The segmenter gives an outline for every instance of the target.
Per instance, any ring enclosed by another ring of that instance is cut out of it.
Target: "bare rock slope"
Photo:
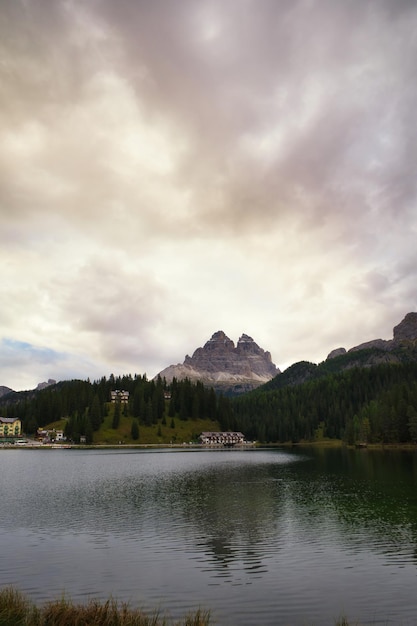
[[[376,339],[363,343],[350,349],[349,353],[375,348],[383,352],[391,353],[399,348],[409,348],[416,345],[417,341],[417,312],[409,312],[404,318],[393,330],[393,339],[390,340]],[[339,348],[334,350],[328,355],[327,359],[331,359],[346,353],[345,348]],[[395,362],[399,360],[393,353],[384,358],[385,362]]]
[[[171,365],[158,374],[170,383],[174,377],[179,380],[187,378],[193,381],[200,381],[205,384],[225,393],[242,393],[269,381],[280,372],[272,362],[270,353],[265,351],[256,344],[252,338],[245,334],[241,336],[236,346],[232,340],[227,337],[223,331],[217,331],[203,347],[197,348],[191,357],[187,355],[183,364]]]

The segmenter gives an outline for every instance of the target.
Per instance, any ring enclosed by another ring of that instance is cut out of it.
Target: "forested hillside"
[[[62,382],[39,391],[14,394],[0,398],[0,413],[4,416],[21,418],[25,434],[34,434],[37,428],[64,419],[65,433],[72,440],[77,442],[83,434],[91,442],[103,441],[104,431],[112,431],[115,439],[127,436],[132,440],[140,440],[139,433],[147,429],[148,437],[156,443],[174,438],[166,430],[186,421],[210,420],[210,428],[219,423],[221,429],[242,431],[248,440],[257,440],[261,442],[295,442],[329,438],[342,439],[351,445],[357,442],[380,443],[417,442],[417,362],[408,362],[360,367],[361,359],[369,359],[368,351],[355,355],[355,366],[347,369],[339,367],[347,362],[334,359],[318,366],[307,362],[297,363],[265,385],[245,395],[231,399],[219,395],[199,382],[173,380],[169,386],[164,379],[148,381],[146,376],[129,376],[104,378],[94,382],[77,380]],[[128,404],[110,404],[110,392],[117,389],[129,391]],[[186,431],[196,437],[203,424],[197,424]]]
[[[255,391],[233,400],[226,420],[221,422],[223,427],[241,430],[249,438],[267,442],[281,442],[307,440],[325,437],[342,439],[351,444],[359,441],[388,443],[417,441],[417,363],[385,364],[372,367],[356,367],[337,373],[325,373],[313,364],[303,362],[295,365],[286,372]],[[327,367],[334,367],[335,363],[328,363]],[[301,382],[306,376],[310,379],[306,382]]]
[[[406,345],[398,345],[393,349],[388,352],[384,350],[376,348],[369,348],[352,351],[330,359],[329,358],[317,365],[317,364],[306,361],[301,361],[294,364],[289,367],[280,375],[275,377],[260,388],[262,391],[278,389],[285,387],[304,383],[310,380],[315,380],[326,377],[333,374],[343,373],[352,368],[373,368],[379,365],[397,365],[403,363],[417,363],[417,347],[409,341]]]
[[[216,421],[222,413],[225,401],[221,398],[217,398],[213,390],[205,387],[200,383],[193,384],[189,381],[174,381],[168,386],[160,377],[155,381],[148,381],[146,376],[130,375],[119,377],[110,376],[95,382],[76,380],[62,382],[39,391],[15,393],[0,399],[0,414],[7,417],[20,417],[25,434],[33,434],[39,428],[65,418],[65,435],[75,441],[79,441],[81,435],[86,436],[89,443],[97,439],[96,435],[106,421],[107,426],[117,432],[122,421],[130,424],[132,439],[139,439],[138,431],[140,427],[155,427],[155,440],[162,427],[168,426],[173,428],[175,421],[182,421],[202,419]],[[111,391],[115,389],[129,391],[129,404],[110,404]]]

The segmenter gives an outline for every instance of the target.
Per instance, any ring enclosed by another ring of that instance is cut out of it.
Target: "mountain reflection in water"
[[[211,609],[215,624],[332,624],[342,612],[353,620],[408,624],[415,623],[417,604],[415,600],[417,539],[417,455],[410,453],[310,448],[291,450],[159,451],[79,450],[51,451],[5,450],[0,453],[0,538],[2,549],[0,584],[13,584],[38,601],[60,596],[63,591],[76,600],[113,596],[150,610],[156,607],[176,618],[199,606]]]

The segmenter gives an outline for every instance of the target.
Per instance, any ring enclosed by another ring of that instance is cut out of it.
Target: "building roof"
[[[243,433],[236,431],[203,431],[200,436],[202,437],[213,436],[217,437],[222,436],[235,436],[244,437]]]
[[[11,424],[19,420],[19,418],[10,418],[0,417],[0,423],[9,424]]]

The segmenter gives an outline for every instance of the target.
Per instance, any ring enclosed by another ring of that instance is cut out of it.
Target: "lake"
[[[212,622],[221,626],[250,625],[332,625],[341,614],[365,624],[417,624],[417,453],[408,452],[301,448],[257,450],[46,450],[0,449],[0,586],[13,585],[38,602],[58,598],[64,592],[77,602],[92,598],[107,599],[109,595],[150,612],[155,608],[175,620],[199,607],[211,610]]]

